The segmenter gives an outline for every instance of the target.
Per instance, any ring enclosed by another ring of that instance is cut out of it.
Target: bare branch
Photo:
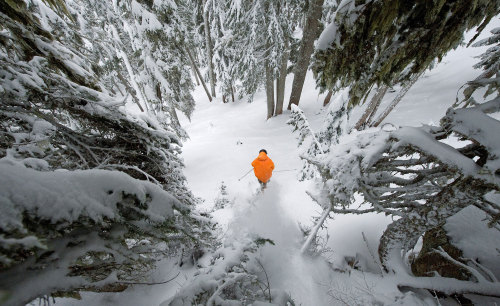
[[[178,272],[174,277],[165,281],[159,282],[117,282],[118,284],[135,285],[150,285],[148,286],[154,285],[165,284],[176,279],[180,274],[180,272]]]
[[[462,262],[458,261],[453,258],[440,246],[439,246],[437,250],[435,248],[434,252],[440,255],[444,258],[456,265],[467,270],[470,273],[476,278],[478,282],[487,282],[486,278],[475,269],[469,266],[462,263]]]

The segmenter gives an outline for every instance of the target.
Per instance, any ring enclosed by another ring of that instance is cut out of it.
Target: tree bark
[[[211,88],[211,95],[216,98],[215,87],[215,80],[214,69],[212,61],[213,53],[212,48],[212,44],[211,40],[210,31],[209,16],[208,12],[209,11],[204,8],[203,19],[204,19],[205,37],[206,46],[207,52],[206,51],[207,58],[207,63],[209,71],[210,84]],[[204,6],[205,6],[206,1],[203,2]]]
[[[269,63],[269,60],[265,60],[266,85],[267,107],[267,119],[271,118],[274,114],[274,80],[272,72],[272,68]]]
[[[286,74],[289,56],[289,42],[287,38],[285,38],[285,50],[282,57],[279,69],[279,72],[276,84],[276,115],[282,114],[283,108],[284,98],[285,84],[287,73]]]
[[[333,94],[333,90],[329,90],[327,96],[325,97],[323,106],[329,105],[328,104],[330,101]]]
[[[197,72],[196,72],[193,62],[191,62],[191,65],[192,71],[195,77],[196,82],[199,87],[200,83]]]
[[[185,51],[186,52],[191,63],[194,68],[196,73],[197,73],[200,80],[203,86],[208,98],[211,103],[212,99],[212,98],[205,83],[197,66],[188,48],[184,47]]]
[[[377,112],[379,107],[380,107],[381,102],[386,93],[388,89],[389,88],[386,88],[383,94],[376,102],[376,104],[366,120],[364,125],[366,126],[370,126],[371,122],[372,122],[373,118]]]
[[[117,74],[117,76],[125,87],[126,87],[127,90],[131,95],[134,101],[138,106],[142,113],[144,110],[140,103],[138,98],[137,97],[134,93],[135,90],[131,87],[127,80],[123,77],[119,70],[116,70]]]
[[[378,127],[380,124],[387,116],[397,105],[402,99],[412,86],[413,86],[423,73],[423,72],[420,73],[415,75],[410,79],[409,83],[404,86],[398,94],[390,104],[382,113],[377,119],[376,121],[370,124],[370,126],[374,127]]]
[[[159,102],[156,108],[158,112],[159,111],[163,111],[163,98],[161,90],[161,87],[159,83],[158,82],[155,86],[156,96]]]
[[[234,104],[235,100],[234,93],[234,89],[232,84],[231,82],[230,91],[231,89],[231,95],[232,101]]]
[[[379,104],[380,106],[381,101],[388,89],[388,86],[384,84],[380,87],[378,89],[376,94],[374,95],[365,111],[354,127],[355,129],[359,130],[363,128],[367,125],[369,118],[373,116],[372,113],[374,113],[377,111]]]
[[[314,50],[314,42],[320,33],[319,28],[320,21],[324,0],[313,0],[309,2],[310,7],[307,13],[306,22],[304,27],[302,41],[297,62],[294,71],[294,77],[290,99],[288,106],[288,110],[290,110],[292,104],[299,104],[301,94],[306,75],[310,61],[311,56]]]
[[[168,108],[168,110],[171,116],[171,119],[175,126],[180,128],[181,126],[180,122],[178,118],[177,113],[174,107],[175,106],[169,105]],[[179,134],[178,136],[180,136]]]

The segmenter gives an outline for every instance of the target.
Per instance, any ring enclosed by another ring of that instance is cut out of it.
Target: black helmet
[[[259,152],[259,153],[264,152],[266,155],[267,153],[268,152],[264,149],[261,149]]]

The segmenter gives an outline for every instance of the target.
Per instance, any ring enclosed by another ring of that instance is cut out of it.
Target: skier
[[[262,190],[263,188],[264,190],[272,175],[272,171],[274,170],[274,164],[272,160],[267,156],[267,152],[264,148],[259,151],[259,155],[251,164],[254,169],[254,173],[258,180],[261,185]]]

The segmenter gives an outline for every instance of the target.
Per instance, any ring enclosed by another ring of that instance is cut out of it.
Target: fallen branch
[[[316,224],[311,231],[311,232],[301,248],[301,254],[304,254],[310,247],[312,243],[315,239],[319,230],[322,226],[324,222],[329,215],[329,212],[330,214],[332,207],[332,206],[331,202],[329,207],[323,211],[322,215]]]
[[[149,285],[147,286],[156,285],[165,284],[172,281],[177,278],[180,274],[180,272],[178,272],[174,277],[168,280],[160,282],[115,282],[119,284],[134,285]]]
[[[424,289],[432,291],[434,290],[448,295],[459,294],[472,294],[490,297],[500,298],[500,283],[496,282],[478,283],[467,281],[463,281],[451,278],[439,277],[420,277],[416,278],[411,278],[404,280],[397,281],[399,289],[409,288],[420,289]]]
[[[364,233],[365,232],[362,232],[362,236],[366,246],[368,250],[370,255],[375,263],[376,263],[380,270],[380,273],[383,278],[384,275],[384,270],[379,260],[378,261],[378,257],[376,257],[368,242],[368,241]]]

